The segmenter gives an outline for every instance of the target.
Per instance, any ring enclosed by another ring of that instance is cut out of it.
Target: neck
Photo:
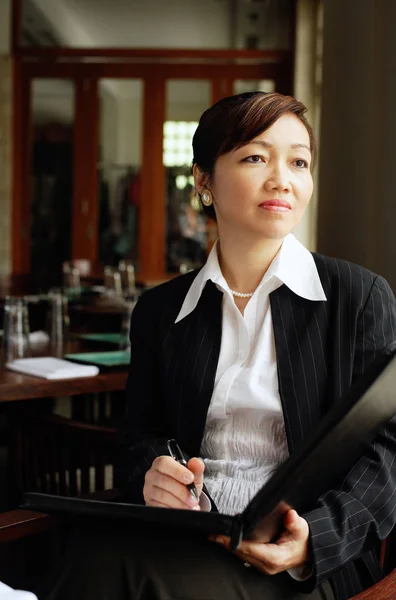
[[[240,240],[232,240],[224,239],[220,236],[218,248],[219,263],[222,273],[228,284],[231,290],[244,293],[253,293],[261,281],[269,266],[282,245],[283,240],[260,240],[254,243]]]

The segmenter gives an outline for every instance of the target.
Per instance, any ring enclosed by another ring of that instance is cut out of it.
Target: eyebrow
[[[250,144],[253,144],[260,145],[266,148],[271,148],[274,146],[268,142],[256,140],[258,141],[251,141]],[[310,147],[305,144],[297,143],[296,144],[292,144],[291,147],[293,149],[300,148],[304,148],[308,150],[311,154],[311,150]]]

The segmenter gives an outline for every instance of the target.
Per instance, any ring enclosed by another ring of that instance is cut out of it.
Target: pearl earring
[[[206,190],[202,193],[201,197],[202,203],[207,207],[211,206],[213,203],[213,198],[211,193],[210,190]]]

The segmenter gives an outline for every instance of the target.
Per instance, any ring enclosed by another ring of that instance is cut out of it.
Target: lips
[[[286,201],[279,199],[273,199],[260,203],[259,207],[269,212],[278,213],[285,213],[291,210],[291,205]]]

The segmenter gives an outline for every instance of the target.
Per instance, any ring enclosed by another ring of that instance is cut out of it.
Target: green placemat
[[[122,341],[123,337],[121,333],[93,333],[91,334],[80,334],[78,337],[81,339],[89,341],[95,341],[115,344],[119,344]]]
[[[68,354],[64,355],[64,358],[80,362],[87,363],[99,366],[109,367],[124,366],[129,365],[130,361],[130,351],[111,351],[109,352],[96,352],[84,353]]]

